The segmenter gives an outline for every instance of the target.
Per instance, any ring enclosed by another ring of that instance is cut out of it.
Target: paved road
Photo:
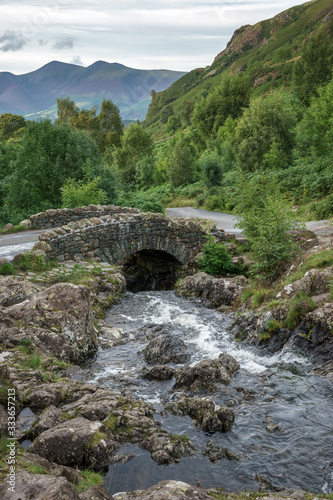
[[[171,217],[185,217],[204,218],[212,220],[216,223],[217,228],[225,230],[226,232],[239,233],[242,231],[234,226],[238,220],[237,216],[230,214],[199,209],[188,207],[182,207],[180,208],[172,208],[166,209],[167,215]]]
[[[45,230],[36,230],[34,231],[24,231],[20,233],[16,233],[4,235],[0,235],[0,258],[6,258],[10,260],[19,252],[25,252],[30,250],[38,240],[39,235]]]

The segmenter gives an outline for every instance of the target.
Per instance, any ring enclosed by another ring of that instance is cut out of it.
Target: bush
[[[0,267],[0,274],[3,275],[7,276],[8,275],[15,275],[16,273],[15,267],[14,267],[12,263],[8,262],[4,262]]]
[[[205,272],[211,275],[219,275],[229,273],[233,273],[238,272],[239,268],[233,264],[232,259],[225,246],[223,243],[219,243],[207,242],[203,247],[203,255],[199,261],[199,267]]]
[[[305,316],[309,312],[315,309],[315,304],[309,295],[304,292],[298,292],[291,302],[289,310],[287,314],[286,322],[289,329],[295,328],[299,323],[301,318]]]

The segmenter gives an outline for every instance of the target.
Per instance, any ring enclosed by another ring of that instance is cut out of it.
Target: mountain
[[[154,133],[157,138],[163,135],[163,114],[167,116],[173,114],[181,120],[181,114],[184,103],[193,103],[219,86],[225,74],[235,75],[241,73],[248,76],[253,86],[253,92],[258,95],[279,87],[286,87],[290,85],[294,62],[300,58],[300,53],[303,47],[313,35],[322,30],[330,45],[332,53],[333,43],[333,9],[332,0],[314,0],[287,10],[270,19],[251,25],[243,26],[235,31],[226,48],[218,54],[212,64],[205,68],[198,68],[191,71],[178,80],[168,89],[156,95],[150,105],[144,125]],[[166,107],[169,113],[163,113]]]
[[[7,112],[19,114],[31,118],[48,115],[53,118],[56,113],[56,98],[69,96],[81,107],[90,108],[94,105],[100,106],[103,99],[110,98],[119,108],[124,119],[142,120],[145,116],[151,99],[150,93],[153,88],[157,92],[165,89],[186,73],[166,70],[140,70],[129,68],[120,64],[98,61],[86,68],[76,65],[53,61],[35,71],[25,74],[17,75],[7,72],[0,72],[0,114]]]

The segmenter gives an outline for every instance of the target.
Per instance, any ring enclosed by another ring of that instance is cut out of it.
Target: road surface
[[[234,227],[238,219],[238,217],[234,215],[225,213],[210,211],[202,209],[198,209],[189,207],[183,207],[179,208],[172,208],[166,209],[166,214],[170,217],[185,217],[204,218],[212,220],[216,223],[217,228],[222,229],[227,232],[238,233],[242,231],[239,229]]]

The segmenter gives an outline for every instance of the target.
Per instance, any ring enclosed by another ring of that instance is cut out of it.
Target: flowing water
[[[194,484],[198,481],[205,487],[222,487],[226,490],[235,491],[247,489],[256,490],[260,487],[255,475],[269,478],[273,486],[279,488],[301,488],[316,492],[333,492],[333,400],[332,385],[322,378],[311,375],[312,364],[300,353],[287,347],[274,356],[265,356],[256,348],[244,345],[236,341],[228,331],[231,320],[226,315],[175,296],[173,292],[142,292],[135,294],[128,293],[122,302],[111,309],[106,318],[109,324],[127,331],[130,341],[124,345],[98,351],[96,358],[83,367],[85,380],[97,382],[102,386],[120,390],[146,401],[153,403],[156,410],[155,418],[161,421],[163,428],[173,434],[186,434],[199,450],[197,456],[181,459],[179,464],[157,465],[150,457],[148,452],[135,445],[125,444],[119,452],[133,456],[127,463],[118,463],[110,466],[104,484],[110,493],[147,488],[164,479],[175,479]],[[211,395],[217,404],[232,406],[237,415],[232,430],[227,433],[208,434],[191,426],[191,419],[187,417],[175,417],[163,413],[164,404],[176,396],[171,391],[174,381],[148,381],[140,376],[146,364],[141,350],[148,344],[147,336],[154,325],[164,326],[172,335],[179,336],[186,344],[191,355],[191,366],[203,359],[214,359],[222,352],[232,355],[240,363],[241,369],[229,386],[222,386]],[[222,460],[213,464],[201,453],[209,439],[213,439],[219,447],[225,447],[240,456],[240,460]],[[265,424],[269,418],[279,425],[281,430],[268,433]]]

